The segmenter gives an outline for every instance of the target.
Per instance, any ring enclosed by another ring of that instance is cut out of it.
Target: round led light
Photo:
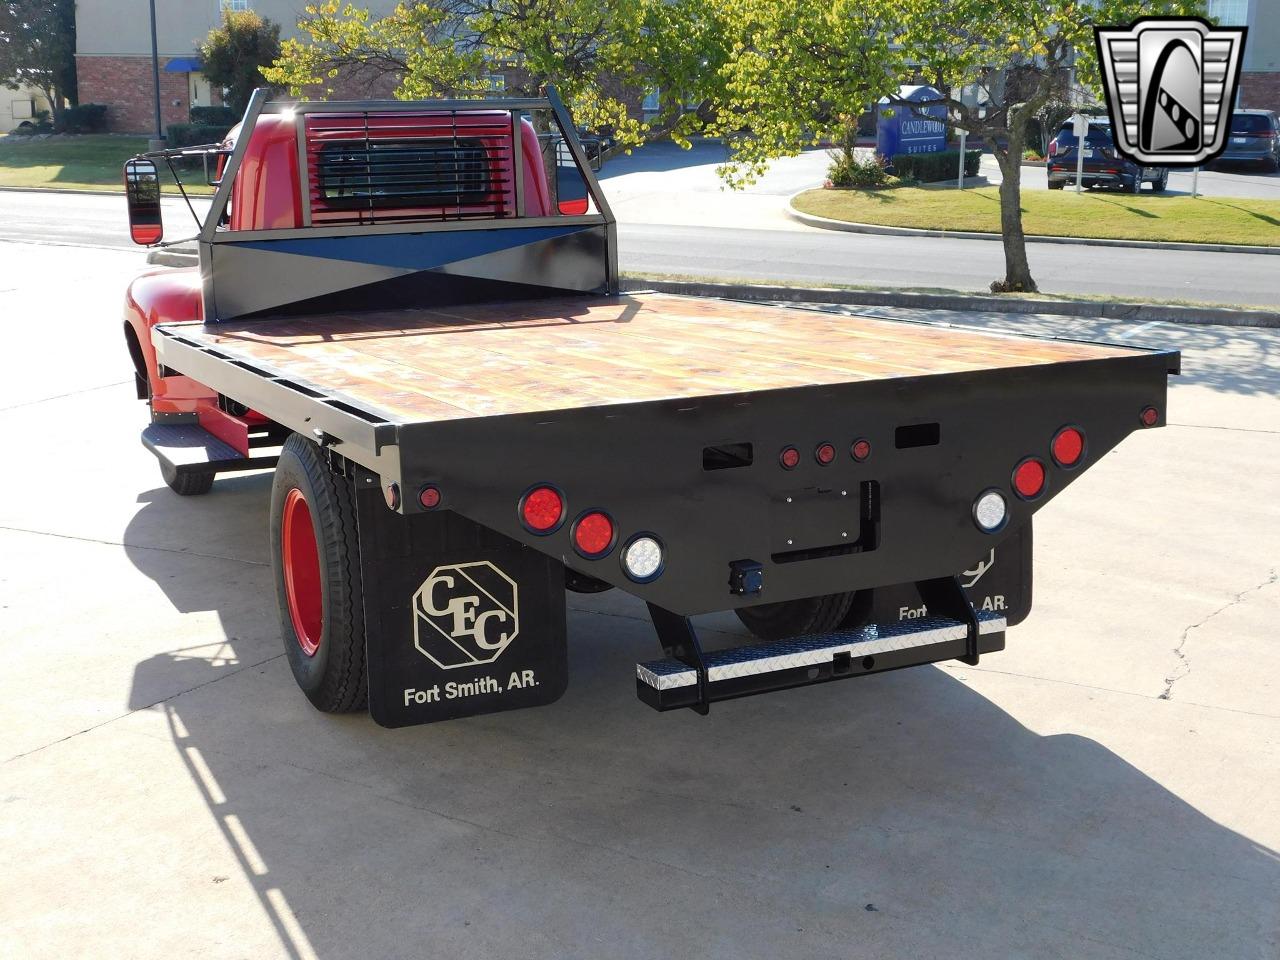
[[[854,460],[860,462],[867,460],[871,453],[871,445],[869,441],[865,439],[858,439],[851,445],[851,455]]]
[[[548,486],[537,486],[532,489],[522,498],[519,508],[521,519],[527,528],[536,534],[548,534],[557,529],[563,521],[564,509],[564,499],[555,488]]]
[[[582,515],[575,523],[573,529],[573,538],[576,550],[583,556],[594,559],[607,555],[614,543],[614,526],[608,515],[600,511],[591,511]]]
[[[1044,491],[1047,478],[1047,471],[1044,463],[1036,458],[1028,458],[1019,463],[1013,472],[1013,486],[1016,493],[1021,497],[1029,500],[1039,497]]]
[[[988,533],[995,532],[1002,528],[1007,518],[1007,504],[1003,495],[995,489],[986,491],[980,495],[974,503],[973,512],[974,519],[979,528]]]
[[[1083,456],[1085,441],[1082,431],[1074,427],[1064,427],[1054,436],[1051,446],[1051,450],[1054,461],[1060,466],[1066,468],[1072,467],[1078,464]]]
[[[1155,426],[1159,418],[1159,411],[1153,406],[1146,406],[1140,413],[1140,421],[1144,427],[1151,427]]]
[[[836,453],[834,445],[830,443],[821,443],[815,450],[815,458],[820,464],[827,465],[834,461]]]
[[[652,581],[661,573],[663,565],[663,551],[661,543],[652,535],[643,534],[635,537],[627,544],[622,554],[622,564],[627,575],[633,580],[640,582]]]
[[[427,485],[420,490],[419,497],[419,501],[422,507],[426,509],[433,509],[440,505],[441,499],[441,494],[439,489],[433,485]]]
[[[789,446],[783,449],[779,455],[779,462],[784,469],[793,469],[800,463],[800,452],[794,447]]]

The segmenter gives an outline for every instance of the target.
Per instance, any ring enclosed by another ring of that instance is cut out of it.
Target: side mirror
[[[141,245],[152,245],[162,240],[163,232],[160,198],[160,184],[156,166],[152,161],[144,159],[130,159],[124,164],[124,181],[132,242]]]

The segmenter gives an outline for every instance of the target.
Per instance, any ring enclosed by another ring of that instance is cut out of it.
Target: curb
[[[198,253],[190,248],[175,247],[155,249],[148,252],[146,258],[147,264],[175,267],[190,267],[199,265]]]
[[[789,198],[785,208],[786,215],[799,222],[817,228],[845,232],[881,235],[974,239],[1001,242],[1002,234],[972,231],[955,231],[887,226],[838,220],[801,212],[791,205],[797,194]],[[1055,244],[1137,248],[1199,252],[1221,252],[1270,255],[1280,255],[1280,246],[1268,246],[1090,238],[1085,238],[1039,235],[1025,235],[1026,242]]]
[[[621,286],[624,291],[654,290],[673,294],[730,299],[805,302],[962,311],[980,311],[1017,314],[1048,314],[1062,316],[1124,320],[1139,322],[1167,322],[1185,324],[1280,328],[1280,312],[1218,307],[1198,307],[1137,303],[1015,299],[973,294],[947,294],[913,293],[889,290],[852,290],[836,288],[805,288],[756,284],[738,284],[630,279],[623,276]]]
[[[71,195],[103,195],[124,197],[123,187],[116,189],[78,189],[49,187],[0,186],[0,192],[41,193],[49,193]]]

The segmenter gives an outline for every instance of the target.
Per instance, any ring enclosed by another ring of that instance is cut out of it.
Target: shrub
[[[225,125],[228,129],[241,119],[240,115],[232,108],[228,106],[191,106],[190,111],[190,123],[194,125],[216,126]]]
[[[167,127],[167,146],[171,148],[194,146],[221,142],[225,137],[232,124],[216,124],[212,125],[188,123],[186,124],[172,124]]]
[[[92,103],[85,103],[77,106],[67,107],[62,111],[58,125],[61,132],[77,134],[105,132],[107,123],[107,105]]]
[[[903,178],[910,178],[923,182],[934,182],[956,178],[960,151],[948,150],[926,154],[898,154],[893,156],[892,165],[895,174]],[[966,150],[965,163],[965,176],[976,176],[978,172],[981,150]]]
[[[834,187],[878,187],[886,185],[890,179],[886,169],[884,158],[877,154],[861,154],[851,151],[833,151],[829,153],[831,161],[828,171],[828,178]]]

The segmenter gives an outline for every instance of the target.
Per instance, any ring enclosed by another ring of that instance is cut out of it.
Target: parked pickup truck
[[[193,151],[211,163],[218,190],[198,234],[200,268],[146,273],[129,286],[123,329],[151,422],[141,435],[176,494],[207,494],[217,474],[274,467],[269,535],[284,646],[297,683],[320,711],[369,710],[378,724],[397,726],[551,703],[568,685],[565,591],[623,590],[646,602],[661,650],[635,668],[639,699],[655,708],[706,711],[713,701],[995,652],[1031,607],[1032,516],[1131,431],[1163,425],[1167,374],[1178,372],[1178,354],[768,305],[619,291],[615,221],[565,109],[550,89],[545,98],[476,101],[272,103],[259,91],[227,143]],[[149,245],[162,241],[157,166],[190,151],[137,156],[124,168],[133,239]],[[760,641],[733,649],[704,649],[691,617],[731,609]]]

